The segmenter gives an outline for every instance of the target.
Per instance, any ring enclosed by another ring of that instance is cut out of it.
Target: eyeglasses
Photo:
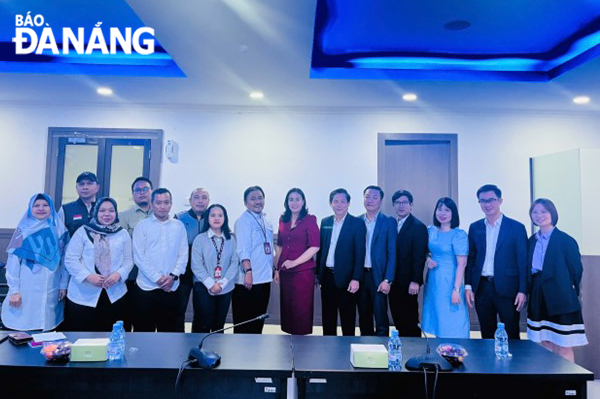
[[[137,194],[143,193],[146,193],[150,191],[151,189],[148,187],[145,187],[141,188],[136,188],[132,191]]]
[[[411,203],[408,201],[395,201],[394,204],[397,205],[401,205],[403,206],[408,205]]]
[[[496,198],[491,198],[489,199],[480,199],[477,201],[481,204],[490,204],[495,202],[499,200]]]

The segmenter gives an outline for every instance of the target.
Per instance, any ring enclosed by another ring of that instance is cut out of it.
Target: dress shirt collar
[[[348,213],[346,213],[342,219],[338,222],[336,218],[336,216],[334,213],[333,218],[333,222],[334,224],[338,224],[340,225],[344,223],[346,216],[347,218]]]
[[[372,223],[376,221],[380,213],[380,211],[378,211],[375,216],[372,220],[369,220],[368,215],[366,212],[364,215],[364,221],[367,223]]]
[[[484,218],[484,225],[485,223],[486,227],[495,228],[500,226],[502,222],[503,218],[503,214],[501,213],[499,217],[496,220],[493,226],[488,222],[487,218]]]
[[[152,212],[151,206],[149,206],[147,211],[146,211],[139,206],[138,204],[134,204],[134,206],[135,212],[139,212],[138,211],[142,212],[147,215],[151,214]]]
[[[162,221],[157,218],[155,214],[152,214],[150,217],[150,219],[158,223],[166,223],[171,221],[171,215],[169,215],[168,219],[164,221]]]
[[[209,228],[207,231],[208,233],[208,238],[213,238],[211,237],[215,236],[219,238],[222,238],[223,236],[222,232],[220,235],[215,234],[212,229]]]
[[[536,239],[539,240],[541,239],[542,240],[546,242],[548,241],[555,228],[554,226],[552,229],[547,232],[542,234],[540,229],[536,234]]]

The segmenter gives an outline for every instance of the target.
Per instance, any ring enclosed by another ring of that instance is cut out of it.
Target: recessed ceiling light
[[[250,98],[255,99],[261,99],[265,96],[264,95],[262,92],[256,91],[255,92],[251,92],[249,95]]]
[[[402,98],[405,101],[415,101],[419,98],[418,97],[416,94],[412,93],[407,93],[403,95]]]
[[[97,89],[97,93],[104,96],[109,96],[113,94],[113,90],[107,87],[101,87]]]
[[[574,97],[572,101],[576,104],[588,104],[590,101],[591,100],[589,96],[576,96],[578,97]]]

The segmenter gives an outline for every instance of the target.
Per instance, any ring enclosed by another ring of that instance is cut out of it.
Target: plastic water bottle
[[[125,334],[124,325],[123,321],[119,321],[115,322],[119,325],[119,345],[120,358],[121,360],[124,356],[126,347],[125,346]]]
[[[495,352],[496,358],[501,359],[506,359],[512,357],[512,355],[509,351],[508,341],[508,337],[505,328],[504,323],[499,322],[497,325],[497,329],[494,336],[495,338]]]
[[[121,348],[121,339],[120,326],[118,322],[113,325],[113,329],[110,335],[109,342],[107,348],[107,352],[108,360],[115,361],[113,360],[118,360],[122,359],[123,355]]]
[[[402,344],[397,330],[392,330],[392,333],[389,339],[388,344],[388,370],[395,371],[401,370],[402,352]]]

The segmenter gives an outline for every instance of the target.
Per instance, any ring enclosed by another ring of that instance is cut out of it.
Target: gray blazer
[[[208,231],[197,236],[192,245],[191,268],[194,275],[194,282],[199,282],[209,289],[215,284],[214,274],[217,263],[217,254],[211,239],[208,236]],[[222,279],[216,282],[224,282],[223,288],[219,295],[231,292],[238,277],[239,267],[239,258],[236,251],[236,240],[232,235],[230,239],[225,241],[220,265],[222,269]],[[213,295],[210,291],[209,294]]]

